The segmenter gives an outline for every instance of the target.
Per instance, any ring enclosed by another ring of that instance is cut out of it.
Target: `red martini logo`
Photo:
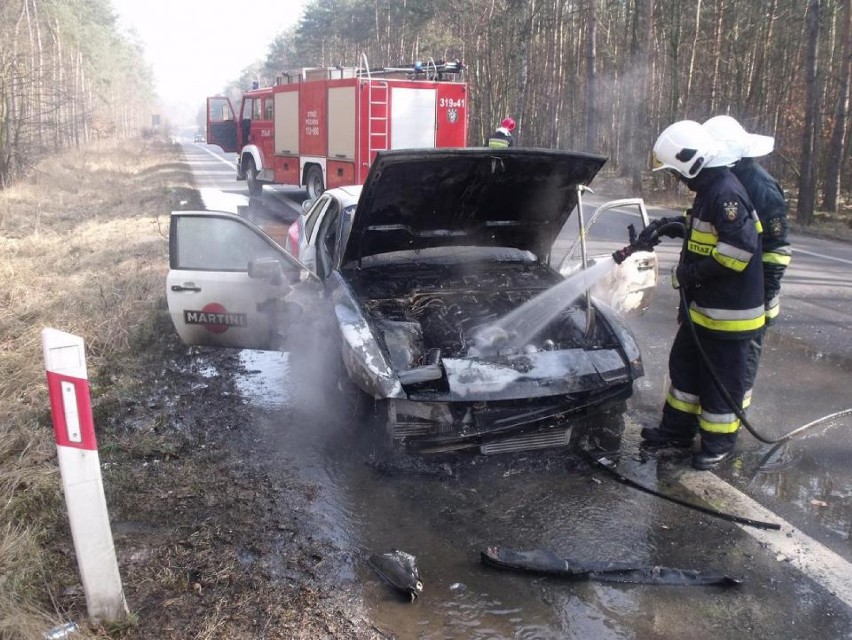
[[[206,329],[212,333],[219,334],[223,333],[231,327],[243,327],[247,326],[247,321],[246,314],[240,313],[229,313],[220,303],[211,303],[204,306],[200,311],[196,310],[184,310],[184,323],[190,325],[203,325]]]

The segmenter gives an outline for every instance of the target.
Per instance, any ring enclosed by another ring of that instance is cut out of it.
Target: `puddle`
[[[701,545],[694,544],[698,519],[680,507],[626,487],[590,469],[569,450],[492,457],[464,456],[377,465],[378,435],[352,413],[334,405],[339,393],[298,378],[287,354],[245,351],[240,356],[245,372],[239,376],[238,388],[257,418],[251,430],[272,465],[319,487],[310,514],[318,526],[316,536],[330,541],[340,552],[323,563],[331,566],[339,583],[361,593],[373,624],[400,639],[445,639],[649,637],[737,638],[742,630],[729,625],[732,599],[715,590],[703,602],[699,626],[695,626],[694,589],[578,582],[498,570],[481,565],[478,554],[490,544],[519,549],[549,548],[564,557],[584,561],[623,560],[685,568],[708,568],[735,573],[742,571],[742,535],[724,523],[700,518]],[[778,469],[761,471],[748,491],[765,495],[775,492],[793,510],[805,510],[838,536],[849,533],[849,478],[835,476],[835,464],[822,468],[812,446],[817,437],[808,441],[808,456],[791,445],[791,453],[777,456]],[[650,382],[631,402],[627,416],[587,421],[594,427],[608,426],[608,437],[584,440],[583,424],[576,428],[577,442],[593,442],[620,459],[631,476],[645,485],[670,490],[673,473],[689,461],[681,456],[644,457],[638,453],[638,428],[656,418],[665,378],[651,367]],[[367,556],[398,548],[415,555],[424,585],[423,595],[412,605],[389,587],[367,566]],[[805,624],[822,628],[830,636],[838,618],[825,618],[826,599],[807,585],[783,586],[780,580],[773,588],[774,600]],[[755,420],[765,425],[770,414],[788,422],[813,409],[814,403],[789,409],[800,399],[787,388],[774,391],[783,395],[784,409],[765,407],[754,411]],[[746,484],[763,450],[744,437],[734,482]],[[762,605],[761,589],[737,592],[738,610],[758,611]],[[256,559],[247,554],[240,560],[275,567],[274,559]],[[766,372],[778,366],[767,356]],[[825,507],[811,503],[812,496],[824,501]],[[742,623],[750,614],[735,614]],[[802,599],[812,604],[801,610]]]
[[[737,459],[717,472],[740,490],[765,504],[798,527],[843,554],[848,553],[848,542],[852,537],[852,469],[847,462],[852,446],[852,416],[845,416],[817,426],[773,451],[772,446],[762,443],[743,429],[738,438]],[[767,333],[751,406],[747,416],[754,429],[768,439],[777,438],[809,422],[852,406],[848,390],[852,362],[843,357],[828,355],[773,327]],[[638,383],[630,405],[646,425],[657,420],[668,381],[667,358],[673,336],[664,333],[671,324],[671,310],[660,304],[630,323],[642,350],[646,374]]]
[[[269,351],[243,350],[238,352],[240,362],[245,372],[236,378],[237,388],[243,397],[249,399],[251,403],[266,409],[284,408],[292,402],[292,387],[289,354],[285,352]]]

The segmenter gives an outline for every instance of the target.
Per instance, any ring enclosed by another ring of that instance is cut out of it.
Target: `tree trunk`
[[[587,69],[586,114],[586,140],[585,147],[588,152],[598,150],[598,103],[596,69],[596,45],[597,31],[596,0],[587,0],[587,45],[586,49]]]
[[[842,46],[842,57],[839,65],[837,97],[832,133],[827,152],[827,160],[823,186],[823,195],[822,208],[828,211],[835,212],[837,208],[837,202],[841,181],[841,169],[845,156],[845,141],[848,128],[848,123],[850,96],[850,75],[852,75],[852,0],[844,0],[843,5]]]
[[[723,0],[717,0],[715,10],[714,40],[712,57],[713,61],[713,72],[710,89],[711,93],[710,97],[709,110],[711,114],[715,114],[718,110],[721,89],[720,66],[722,55],[723,19],[724,11]]]
[[[765,89],[768,75],[764,72],[766,61],[770,54],[770,46],[772,42],[778,0],[771,0],[767,13],[763,41],[755,40],[755,61],[753,68],[752,76],[749,81],[749,90],[746,102],[748,111],[753,113],[765,111],[766,97],[767,93]]]
[[[689,115],[691,103],[690,100],[694,75],[696,52],[698,48],[698,44],[700,29],[701,8],[702,0],[696,0],[695,23],[694,36],[690,58],[685,97],[683,105],[685,115]],[[675,68],[674,73],[679,72]]]
[[[32,10],[35,41],[35,50],[34,54],[35,66],[33,73],[34,106],[35,110],[33,123],[38,144],[37,148],[39,153],[44,152],[46,147],[45,140],[46,129],[44,120],[45,114],[44,59],[37,0],[29,0],[32,4]]]
[[[529,67],[529,47],[533,34],[533,18],[535,10],[535,0],[521,0],[521,15],[519,49],[519,69],[516,90],[515,118],[518,124],[515,135],[516,142],[520,142],[525,134],[526,121]],[[534,139],[533,136],[526,136],[530,139]]]
[[[653,24],[651,18],[653,14],[653,0],[636,0],[632,44],[632,65],[636,82],[632,121],[634,125],[632,133],[631,172],[632,192],[639,195],[643,194],[642,173],[646,166],[650,148],[649,131],[650,126],[648,105],[649,87],[650,44],[653,40]]]
[[[815,170],[817,156],[818,102],[819,91],[817,83],[820,6],[820,0],[810,0],[806,16],[807,28],[807,35],[805,63],[805,84],[806,92],[805,119],[802,133],[801,162],[798,196],[797,219],[803,225],[812,224],[816,197]]]

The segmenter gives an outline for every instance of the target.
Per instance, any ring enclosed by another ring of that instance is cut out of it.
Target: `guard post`
[[[87,605],[88,615],[95,620],[110,622],[124,619],[128,614],[109,522],[95,435],[83,340],[81,337],[46,327],[42,332],[44,359],[60,470],[72,536]]]

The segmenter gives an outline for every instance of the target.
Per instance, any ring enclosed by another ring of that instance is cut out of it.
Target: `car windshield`
[[[320,213],[326,209],[331,200],[331,196],[323,196],[309,210],[305,218],[305,240],[309,241],[312,236],[313,230],[318,220],[322,217]]]

